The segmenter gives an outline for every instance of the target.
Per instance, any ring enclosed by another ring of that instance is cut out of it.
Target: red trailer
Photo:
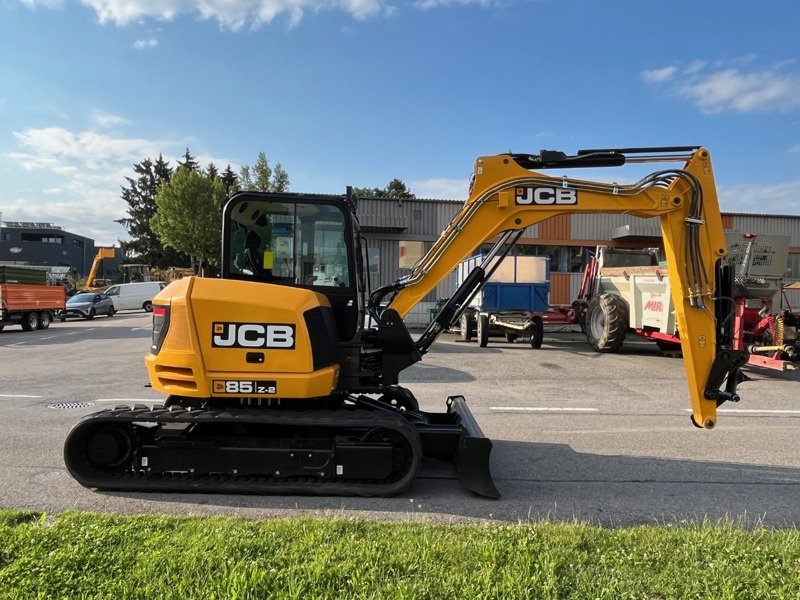
[[[0,283],[0,332],[6,325],[21,325],[23,330],[30,331],[37,329],[47,329],[58,311],[65,310],[66,294],[64,287],[60,286],[12,283]]]

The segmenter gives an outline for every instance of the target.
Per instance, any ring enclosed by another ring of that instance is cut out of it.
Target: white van
[[[116,311],[125,310],[138,310],[142,309],[148,312],[152,311],[152,301],[154,296],[165,287],[166,283],[159,281],[154,282],[144,282],[113,285],[106,289],[105,293],[111,297],[114,307]]]

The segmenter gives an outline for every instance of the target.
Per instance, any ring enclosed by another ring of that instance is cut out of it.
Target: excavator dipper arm
[[[418,351],[423,354],[441,331],[452,325],[490,274],[493,257],[502,257],[526,228],[557,215],[585,213],[623,213],[638,217],[659,217],[692,407],[692,423],[709,429],[715,426],[717,406],[727,400],[738,400],[736,393],[740,366],[747,357],[725,345],[720,335],[725,318],[715,297],[717,264],[727,251],[709,151],[701,147],[586,150],[572,156],[546,150],[538,155],[506,154],[477,158],[469,197],[452,222],[408,276],[373,293],[370,304],[375,313],[383,299],[392,294],[387,308],[403,316],[484,242],[497,241],[484,264],[475,269],[416,343]],[[632,184],[626,185],[544,175],[532,169],[622,166],[627,163],[681,161],[683,167],[657,171]]]

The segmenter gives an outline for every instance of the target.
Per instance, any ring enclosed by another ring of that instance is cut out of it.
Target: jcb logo
[[[212,346],[227,348],[260,348],[293,349],[295,345],[295,326],[291,324],[227,323],[214,322],[212,326]]]
[[[520,187],[515,189],[515,203],[518,205],[573,205],[577,204],[577,190],[565,188],[539,187],[534,188],[530,187],[522,188]]]

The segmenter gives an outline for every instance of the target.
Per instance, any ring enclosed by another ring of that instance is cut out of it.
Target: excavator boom
[[[718,262],[727,251],[709,151],[701,147],[667,147],[584,150],[574,156],[545,151],[538,155],[507,154],[483,157],[476,160],[469,198],[448,227],[407,277],[373,294],[372,303],[377,306],[389,292],[393,295],[387,307],[404,316],[465,258],[487,241],[498,240],[483,265],[471,275],[419,340],[417,347],[423,353],[441,331],[451,326],[486,279],[490,260],[507,251],[526,228],[557,215],[587,213],[623,213],[638,217],[660,217],[660,221],[693,413],[694,424],[711,429],[716,423],[716,406],[726,400],[739,400],[735,392],[739,367],[747,357],[718,340],[726,315],[721,312],[716,294]],[[681,162],[683,167],[659,170],[632,184],[623,185],[541,174],[533,169],[562,169],[617,166],[644,162]]]

